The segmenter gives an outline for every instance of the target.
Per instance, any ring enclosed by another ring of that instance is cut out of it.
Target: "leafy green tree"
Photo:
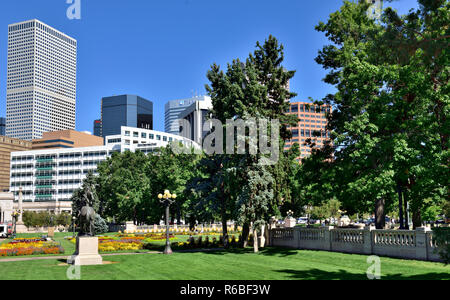
[[[139,151],[135,153],[129,151],[122,153],[115,153],[105,161],[99,164],[97,168],[98,174],[98,196],[100,200],[100,214],[112,218],[117,222],[124,222],[132,220],[136,223],[143,223],[146,221],[143,215],[142,211],[148,204],[149,200],[156,197],[151,197],[151,190],[150,181],[147,175],[150,166],[149,161],[146,155]]]
[[[222,223],[222,235],[224,247],[228,248],[228,230],[227,221],[235,218],[235,205],[238,189],[238,184],[236,180],[235,168],[232,167],[232,158],[227,155],[212,155],[207,157],[203,157],[197,164],[197,168],[201,174],[201,176],[192,177],[187,187],[191,194],[197,200],[192,202],[193,206],[192,209],[200,220],[212,220],[219,218]]]
[[[424,198],[438,199],[448,195],[448,177],[443,174],[448,171],[448,121],[445,115],[448,110],[448,51],[443,51],[448,37],[448,1],[432,1],[419,1],[420,9],[401,17],[390,8],[386,9],[381,20],[374,20],[367,17],[368,4],[363,1],[356,3],[346,1],[340,10],[330,15],[328,22],[319,24],[316,29],[325,33],[332,43],[321,50],[316,61],[329,71],[324,81],[337,87],[337,93],[326,97],[324,101],[335,108],[329,119],[328,129],[332,134],[334,151],[320,151],[330,162],[326,169],[335,176],[333,194],[343,201],[344,208],[353,212],[364,212],[374,206],[377,228],[384,227],[385,209],[392,207],[397,196],[399,213],[402,217],[409,204],[413,212],[414,226],[421,226],[420,212],[424,207]]]

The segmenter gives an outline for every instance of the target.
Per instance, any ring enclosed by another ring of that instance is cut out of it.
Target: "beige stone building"
[[[31,142],[4,136],[0,136],[0,192],[9,191],[10,185],[10,164],[11,152],[26,151],[32,149],[32,144]]]
[[[32,145],[33,150],[49,149],[70,148],[79,148],[95,146],[102,146],[104,143],[104,139],[101,137],[95,136],[88,133],[75,131],[76,130],[66,130],[62,131],[49,132],[43,133],[42,139],[33,140]]]

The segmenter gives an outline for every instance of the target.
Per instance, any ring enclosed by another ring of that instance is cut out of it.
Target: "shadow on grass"
[[[246,248],[237,248],[223,249],[225,248],[217,249],[211,249],[207,250],[203,249],[193,250],[196,252],[201,252],[205,254],[217,255],[234,254],[253,254],[254,252],[253,248],[248,247]],[[299,253],[295,249],[283,248],[275,248],[270,247],[266,248],[261,248],[257,254],[258,255],[277,256],[284,257],[293,255],[297,255]],[[184,251],[179,251],[182,252]]]
[[[277,270],[276,272],[289,274],[291,279],[295,279],[300,280],[300,279],[309,280],[368,280],[367,275],[365,274],[358,274],[350,273],[344,270],[340,270],[336,272],[330,271],[325,271],[317,269],[306,270],[302,271],[296,270],[286,269],[284,270]],[[450,280],[450,273],[426,273],[424,274],[411,275],[393,274],[385,275],[381,274],[381,280]]]

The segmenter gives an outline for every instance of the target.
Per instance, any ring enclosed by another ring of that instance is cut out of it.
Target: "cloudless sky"
[[[314,60],[318,51],[328,42],[325,36],[313,28],[321,21],[326,22],[328,16],[342,5],[342,0],[125,0],[81,0],[81,20],[69,20],[66,16],[68,5],[65,0],[1,0],[0,8],[0,116],[6,116],[7,32],[7,25],[36,18],[78,40],[77,101],[77,130],[93,132],[93,120],[100,118],[101,97],[123,94],[136,94],[154,102],[154,129],[164,131],[164,104],[170,100],[188,98],[196,94],[205,94],[206,74],[212,63],[216,63],[226,68],[226,64],[236,58],[245,59],[255,48],[256,41],[263,41],[272,33],[285,47],[285,68],[298,71],[291,83],[291,91],[298,93],[295,101],[302,101],[308,98],[321,99],[328,93],[333,92],[333,88],[322,82],[325,72]],[[418,6],[415,0],[402,0],[389,4],[403,13]]]

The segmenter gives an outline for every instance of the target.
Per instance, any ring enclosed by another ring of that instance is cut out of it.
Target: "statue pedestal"
[[[24,224],[24,223],[19,221],[15,226],[16,226],[16,233],[28,233],[28,229]]]
[[[296,223],[296,220],[292,217],[287,217],[285,220],[284,227],[287,228],[291,228],[295,227]]]
[[[76,248],[76,252],[72,256],[67,259],[67,263],[79,266],[92,265],[101,265],[103,262],[102,257],[98,253],[98,237],[90,237],[77,237]]]

